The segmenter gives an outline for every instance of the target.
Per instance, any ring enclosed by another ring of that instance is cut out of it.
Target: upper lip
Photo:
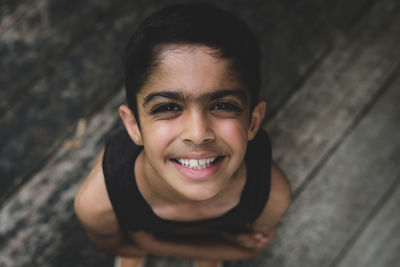
[[[175,159],[198,159],[196,160],[204,159],[215,158],[223,155],[211,152],[190,152],[192,153],[188,153],[180,155],[176,157],[173,158]]]

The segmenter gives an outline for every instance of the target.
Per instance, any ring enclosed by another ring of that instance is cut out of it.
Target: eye
[[[161,104],[156,106],[151,110],[151,114],[164,113],[173,112],[177,112],[182,111],[182,109],[179,105],[171,103],[167,103],[169,104]]]
[[[242,110],[238,105],[228,102],[219,102],[211,107],[210,110],[222,111],[229,112],[238,112],[238,113],[242,112]]]

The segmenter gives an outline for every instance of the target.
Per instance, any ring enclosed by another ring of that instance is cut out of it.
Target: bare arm
[[[250,226],[249,233],[244,233],[233,236],[229,236],[222,233],[215,233],[212,239],[201,240],[197,239],[195,240],[169,241],[157,239],[151,235],[142,232],[136,233],[133,237],[141,247],[157,255],[174,256],[179,256],[189,258],[217,260],[229,260],[250,258],[262,252],[269,246],[276,236],[278,224],[288,209],[291,199],[291,189],[288,181],[284,174],[275,163],[272,163],[271,174],[271,188],[269,200],[262,213],[258,219]]]
[[[211,238],[209,237],[206,239],[198,238],[190,240],[176,239],[172,241],[172,240],[159,239],[150,234],[139,232],[138,233],[132,234],[133,238],[137,242],[139,246],[152,254],[163,256],[172,256],[196,259],[221,260],[228,260],[245,259],[253,257],[256,255],[255,251],[242,246],[236,242],[223,238],[219,235],[215,235]]]
[[[251,225],[252,232],[251,236],[239,236],[243,244],[249,247],[253,247],[261,252],[267,248],[276,237],[278,224],[287,211],[291,201],[291,187],[289,181],[285,175],[274,162],[272,162],[271,169],[271,188],[268,202],[259,218]]]
[[[200,259],[227,260],[250,258],[262,251],[264,246],[254,245],[256,246],[246,244],[246,235],[239,235],[233,238],[224,238],[220,235],[216,234],[213,239],[201,240],[197,239],[176,241],[166,240],[159,239],[149,234],[142,232],[126,235],[120,230],[108,196],[104,181],[104,176],[101,165],[103,153],[101,153],[93,169],[77,193],[75,200],[75,211],[86,232],[89,239],[97,248],[109,254],[130,257],[138,257],[150,254],[165,256],[173,256]],[[262,241],[257,243],[264,243],[272,240],[275,228],[271,227],[274,221],[281,219],[275,218],[271,221],[262,219],[271,215],[276,217],[280,214],[273,214],[275,211],[266,208],[261,217],[252,227],[256,233],[250,239]],[[272,187],[270,199],[279,194],[275,194]],[[272,176],[276,176],[277,169],[272,168]],[[263,233],[262,239],[257,238],[257,233]]]
[[[271,189],[269,199],[262,213],[259,217],[249,228],[249,232],[237,234],[238,235],[227,237],[234,240],[242,246],[252,250],[256,254],[260,253],[270,246],[270,245],[275,238],[277,233],[277,228],[280,221],[285,214],[291,201],[291,188],[289,182],[284,174],[275,163],[272,163],[271,174]]]
[[[119,228],[118,223],[110,202],[104,180],[104,175],[102,169],[102,165],[103,151],[99,156],[94,167],[87,178],[83,183],[77,193],[75,199],[75,212],[87,235],[92,244],[100,250],[109,254],[130,257],[139,257],[149,254],[184,257],[188,258],[227,259],[246,258],[252,256],[251,252],[247,249],[217,236],[212,240],[207,241],[202,240],[170,241],[158,239],[151,235],[141,232],[130,234],[123,233]]]
[[[103,150],[98,157],[95,165],[88,176],[80,187],[75,197],[74,206],[75,212],[87,235],[92,244],[100,250],[109,254],[134,257],[148,254],[141,249],[119,229],[118,223],[110,202],[106,188],[102,168]]]

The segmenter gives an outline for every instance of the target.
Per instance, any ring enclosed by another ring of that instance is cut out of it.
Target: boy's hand
[[[222,236],[226,239],[231,241],[245,248],[252,250],[256,250],[261,249],[268,243],[270,239],[264,234],[260,232],[256,232],[252,231],[253,232],[245,232],[236,234],[232,234],[222,233]]]
[[[268,237],[262,233],[258,232],[251,232],[249,233],[240,233],[234,236],[234,240],[240,245],[246,248],[251,249],[259,249],[263,247],[268,241]]]
[[[209,260],[197,260],[196,259],[194,267],[195,266],[196,267],[222,267],[222,263],[221,261]]]
[[[144,266],[143,263],[145,261],[145,257],[137,257],[133,258],[125,257],[118,257],[115,262],[114,265],[114,267],[133,267]]]
[[[257,232],[253,232],[251,233],[243,233],[236,235],[236,239],[239,244],[247,248],[252,249],[256,249],[261,248],[268,242],[268,238],[264,234]]]

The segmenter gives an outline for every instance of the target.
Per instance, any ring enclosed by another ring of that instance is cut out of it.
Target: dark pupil
[[[233,105],[232,105],[228,103],[221,103],[217,104],[216,108],[218,109],[225,110],[230,110],[234,109]]]
[[[176,107],[177,106],[172,105],[168,105],[165,107],[166,111],[172,111],[177,110]]]
[[[226,103],[221,103],[220,106],[221,110],[222,109],[232,108],[230,107],[232,106]]]

